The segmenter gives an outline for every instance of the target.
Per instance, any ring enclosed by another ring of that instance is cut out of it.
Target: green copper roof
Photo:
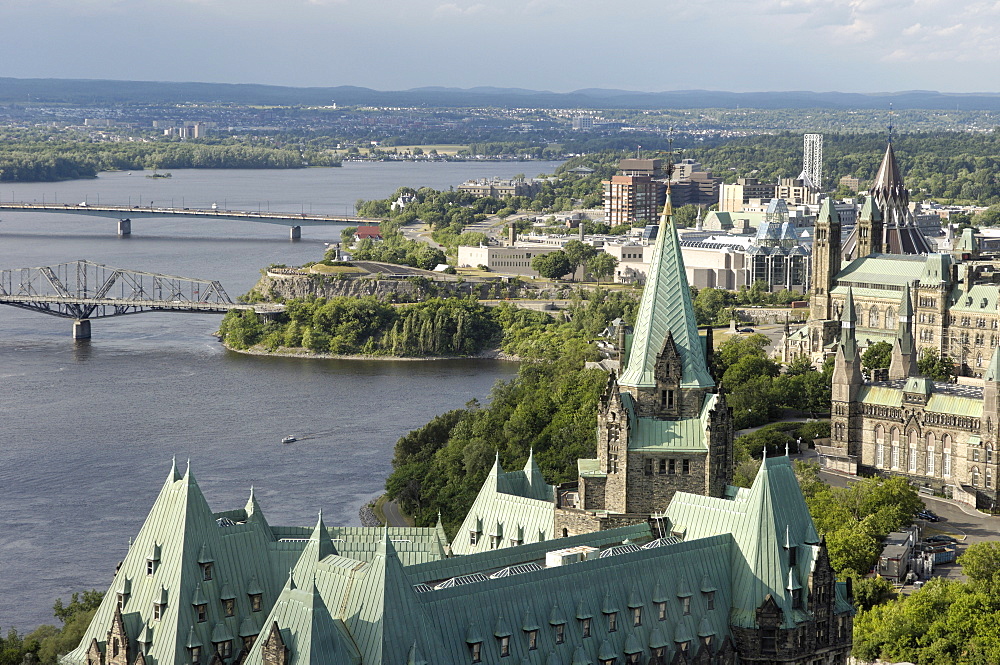
[[[672,336],[682,361],[682,387],[711,387],[715,385],[708,371],[703,345],[699,335],[678,237],[673,221],[668,197],[652,256],[646,283],[636,320],[628,364],[619,380],[619,385],[635,387],[654,387],[656,383],[654,376],[654,365],[668,335]]]
[[[798,547],[799,556],[794,567],[796,579],[805,579],[819,553],[818,539],[788,457],[765,458],[750,491],[738,493],[734,499],[723,499],[677,492],[665,514],[671,531],[685,531],[685,541],[704,538],[717,533],[731,533],[736,543],[733,578],[731,620],[735,625],[750,628],[756,625],[756,610],[770,593],[784,612],[785,627],[790,627],[807,618],[803,609],[792,607],[791,591],[787,588],[789,577],[788,555],[782,545],[788,534],[796,541],[806,543]]]
[[[1000,381],[1000,346],[994,352],[991,361],[985,374],[984,375],[984,380],[994,382]]]
[[[501,546],[508,546],[511,541],[532,542],[543,538],[547,540],[553,539],[554,487],[546,483],[531,453],[523,469],[505,473],[500,465],[498,456],[465,520],[459,529],[452,545],[452,553],[464,555],[495,548],[494,537],[499,538]]]

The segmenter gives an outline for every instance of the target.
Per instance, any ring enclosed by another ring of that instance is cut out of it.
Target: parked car
[[[744,328],[742,328],[738,330],[738,332],[743,333],[753,333],[756,331],[752,328],[748,327]]]
[[[930,522],[938,522],[941,518],[931,511],[929,510],[923,510],[916,513],[916,517]]]
[[[925,542],[932,543],[949,543],[954,544],[959,541],[954,537],[942,534],[937,534],[925,538]]]

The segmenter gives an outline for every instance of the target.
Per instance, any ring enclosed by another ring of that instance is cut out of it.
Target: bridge
[[[74,319],[73,339],[88,339],[91,335],[90,320],[153,311],[165,311],[195,313],[225,313],[231,310],[253,311],[265,316],[272,316],[284,310],[284,305],[253,305],[233,303],[219,282],[115,268],[84,260],[50,266],[2,270],[0,274],[0,304],[8,305],[64,318]]]
[[[77,204],[7,202],[0,204],[0,212],[40,212],[83,215],[118,219],[118,235],[131,235],[131,223],[133,219],[156,218],[195,218],[207,220],[230,220],[274,224],[288,226],[291,240],[301,238],[301,227],[309,226],[379,225],[380,219],[343,215],[332,215],[262,211],[225,210],[214,207],[206,209],[200,208],[149,206],[105,205],[92,205],[86,202]]]

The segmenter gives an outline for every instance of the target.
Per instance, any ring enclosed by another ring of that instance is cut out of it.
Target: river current
[[[90,587],[105,591],[131,537],[137,533],[175,458],[183,473],[188,461],[213,511],[243,507],[252,485],[271,524],[310,525],[320,509],[329,525],[357,524],[359,507],[381,492],[397,438],[436,415],[486,397],[495,381],[515,374],[514,364],[483,360],[409,361],[319,360],[250,357],[224,350],[213,336],[220,316],[158,313],[95,320],[90,342],[73,342],[70,320],[0,306],[0,628],[28,631],[41,623],[57,623],[50,612],[55,599]],[[232,298],[247,291],[269,263],[297,264],[322,257],[325,242],[338,240],[340,228],[303,227],[303,240],[290,242],[285,227],[241,222],[133,220],[131,237],[118,238],[115,220],[57,214],[3,212],[0,224],[0,269],[31,267],[87,259],[118,267],[221,281]],[[146,179],[142,173],[105,173],[95,180],[0,185],[0,200],[146,204],[207,207],[213,202],[237,209],[348,214],[357,199],[385,198],[401,185],[447,189],[469,178],[552,172],[557,164],[548,162],[504,163],[347,163],[343,168],[296,171],[174,170],[170,179]],[[282,446],[281,437],[298,434],[300,442]]]

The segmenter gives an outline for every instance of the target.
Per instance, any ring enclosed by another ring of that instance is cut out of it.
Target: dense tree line
[[[577,296],[570,308],[570,320],[561,322],[544,313],[504,306],[496,310],[506,332],[503,349],[540,362],[523,362],[515,380],[498,383],[492,391],[488,408],[473,402],[463,409],[445,413],[400,439],[395,448],[393,471],[386,483],[387,493],[415,517],[418,525],[434,525],[440,508],[445,526],[452,534],[468,511],[498,450],[505,469],[522,467],[531,448],[549,483],[571,480],[577,458],[594,456],[597,400],[608,375],[600,370],[583,370],[584,362],[596,355],[591,340],[612,318],[633,318],[637,302],[627,295],[596,291],[587,301]]]
[[[270,350],[304,348],[316,353],[410,356],[474,355],[499,339],[501,328],[492,312],[472,299],[432,299],[425,302],[395,307],[374,297],[355,298],[339,297],[330,299],[286,300],[286,312],[276,319],[265,321],[252,312],[230,311],[223,319],[218,332],[226,344],[237,349],[246,349],[259,344]]]
[[[307,165],[322,166],[340,165],[330,154],[318,151],[302,152],[296,147],[278,147],[231,141],[225,142],[188,142],[172,141],[126,142],[43,141],[19,142],[6,142],[0,149],[0,181],[51,181],[96,176],[99,171],[183,168],[238,168],[247,169],[270,168],[279,169],[302,168]]]
[[[26,636],[20,634],[14,628],[9,629],[6,637],[0,636],[0,665],[23,665],[30,662],[29,657],[41,665],[57,665],[60,657],[77,647],[105,595],[95,589],[81,593],[73,593],[70,602],[65,605],[60,597],[53,606],[54,616],[62,623],[61,627],[49,624],[41,625]]]
[[[807,359],[799,359],[783,369],[763,351],[770,341],[763,334],[731,337],[719,347],[713,356],[714,374],[720,378],[733,414],[735,427],[739,429],[767,424],[780,417],[782,408],[786,407],[816,415],[830,412],[832,360],[824,365],[822,371],[816,370]]]

